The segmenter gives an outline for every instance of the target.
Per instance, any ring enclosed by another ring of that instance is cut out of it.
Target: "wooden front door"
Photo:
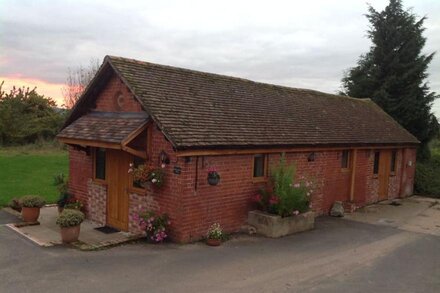
[[[390,169],[391,151],[387,150],[381,150],[380,152],[379,163],[379,170],[378,174],[379,184],[379,201],[388,199],[388,189],[389,185]]]
[[[107,149],[106,156],[106,163],[107,183],[108,188],[107,193],[107,225],[124,231],[128,231],[128,206],[129,202],[128,197],[128,190],[127,192],[129,181],[128,172],[130,160],[130,155],[125,152],[117,150]]]

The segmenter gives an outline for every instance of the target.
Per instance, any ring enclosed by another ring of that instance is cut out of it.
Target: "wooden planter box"
[[[288,235],[300,232],[313,229],[314,227],[315,217],[314,212],[310,211],[296,216],[287,217],[283,218],[277,215],[269,214],[261,211],[255,210],[248,213],[248,224],[254,226],[256,229],[257,233],[267,237],[276,238],[282,237]]]

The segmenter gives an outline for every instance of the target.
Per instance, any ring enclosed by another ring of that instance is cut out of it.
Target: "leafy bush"
[[[207,234],[207,238],[210,239],[222,240],[224,237],[223,231],[222,230],[220,224],[216,223],[214,223],[208,230]]]
[[[33,195],[27,195],[29,196],[25,196],[20,199],[20,203],[22,207],[34,208],[35,207],[40,208],[44,206],[46,202],[45,201],[42,197]]]
[[[15,210],[19,212],[21,212],[22,208],[20,201],[20,199],[16,198],[12,198],[8,205],[8,206],[14,210]]]
[[[84,221],[85,217],[85,216],[81,211],[77,210],[69,209],[65,209],[58,217],[56,221],[56,224],[63,228],[71,227],[79,225]]]
[[[415,193],[425,195],[427,196],[440,197],[440,154],[433,152],[433,155],[429,161],[423,162],[418,162],[416,166],[415,185]]]

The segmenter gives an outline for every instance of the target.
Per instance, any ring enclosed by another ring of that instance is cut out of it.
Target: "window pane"
[[[105,172],[106,160],[106,156],[105,149],[101,148],[97,148],[99,149],[96,149],[95,162],[95,178],[105,180]]]
[[[374,163],[373,172],[374,174],[378,174],[379,169],[380,153],[381,152],[377,151],[374,154]]]
[[[396,162],[397,152],[398,151],[394,150],[393,149],[391,157],[391,161],[390,164],[391,164],[390,168],[391,172],[395,172],[396,166]]]
[[[341,167],[344,168],[348,168],[349,166],[349,150],[344,150],[342,153],[341,163]]]
[[[262,177],[266,174],[264,174],[265,165],[264,167],[265,161],[265,156],[263,155],[255,155],[254,160],[254,165],[253,176],[256,177]]]
[[[145,159],[138,157],[134,157],[133,162],[133,164],[134,168],[135,168],[141,165],[144,165],[146,161]],[[133,179],[133,187],[142,188],[144,188],[139,181],[134,181]]]

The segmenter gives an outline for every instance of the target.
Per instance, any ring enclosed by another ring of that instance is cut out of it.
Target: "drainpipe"
[[[357,153],[357,149],[354,149],[353,152],[352,168],[351,177],[350,195],[350,202],[353,202],[354,200],[355,181],[356,169]]]

